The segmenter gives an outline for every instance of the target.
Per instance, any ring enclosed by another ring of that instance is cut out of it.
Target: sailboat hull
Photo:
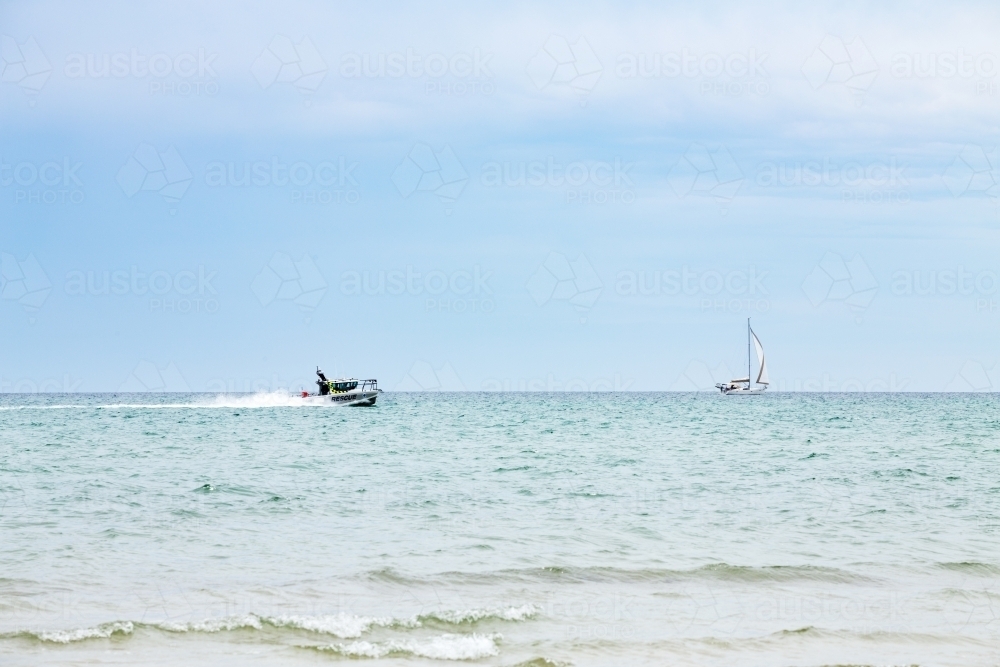
[[[737,387],[730,387],[729,385],[719,384],[717,387],[720,391],[722,395],[729,396],[745,396],[758,395],[762,394],[766,391],[766,387],[757,388]]]

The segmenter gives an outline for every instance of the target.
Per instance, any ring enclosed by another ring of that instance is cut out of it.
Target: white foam
[[[193,407],[252,408],[279,407],[312,407],[333,405],[333,401],[325,401],[319,397],[303,397],[299,394],[295,394],[284,391],[274,391],[272,392],[260,392],[248,395],[234,395],[220,394],[214,397],[211,402],[205,405],[193,405]]]
[[[201,632],[212,633],[235,630],[244,628],[261,629],[262,625],[260,618],[252,614],[244,616],[236,616],[217,619],[208,619],[198,622],[179,623],[171,622],[165,622],[157,624],[158,628],[171,632]]]
[[[343,638],[354,638],[359,637],[373,626],[379,626],[386,627],[399,624],[388,618],[376,618],[350,615],[341,613],[334,615],[312,616],[283,615],[275,617],[268,617],[263,620],[268,623],[277,627],[290,627],[325,634],[329,634]]]
[[[522,621],[534,617],[538,612],[538,608],[531,603],[514,607],[482,609],[475,609],[460,611],[443,611],[433,612],[423,615],[427,619],[434,619],[449,623],[471,623],[486,619],[497,619],[505,621]]]
[[[379,658],[393,654],[405,654],[439,660],[472,660],[499,655],[499,651],[496,642],[503,637],[497,634],[491,635],[476,634],[466,635],[446,634],[424,640],[391,640],[384,642],[374,642],[360,641],[347,644],[336,644],[320,648],[351,657]]]
[[[216,633],[243,629],[262,630],[266,624],[278,628],[291,628],[347,639],[359,638],[373,627],[418,628],[422,626],[421,619],[457,624],[475,622],[486,619],[497,619],[505,621],[522,621],[533,617],[539,611],[533,604],[512,607],[433,612],[422,616],[406,619],[360,616],[341,613],[332,615],[310,616],[293,615],[261,616],[254,614],[206,619],[194,622],[164,621],[152,626],[164,631],[175,633]],[[390,653],[405,653],[424,657],[444,659],[472,659],[464,656],[475,654],[479,657],[496,654],[495,639],[501,635],[454,635],[446,634],[423,642],[412,640],[394,640],[378,643],[360,641],[349,644],[337,644],[325,648],[349,655],[376,657]],[[115,634],[133,634],[135,625],[129,621],[106,623],[93,627],[61,631],[30,633],[45,642],[67,643],[99,638],[108,638]]]
[[[180,403],[132,403],[78,404],[30,405],[0,406],[0,411],[25,410],[58,410],[133,409],[207,409],[293,407],[320,407],[339,406],[340,404],[313,396],[304,398],[299,394],[286,391],[275,391],[271,392],[260,392],[248,395],[217,394],[213,397],[206,395],[193,396],[190,402]]]
[[[43,641],[66,644],[96,638],[108,638],[115,634],[132,634],[134,627],[132,622],[112,622],[89,628],[83,628],[65,631],[41,632],[34,635]]]
[[[414,621],[397,621],[393,619],[359,616],[340,613],[335,615],[311,616],[288,615],[270,616],[259,616],[252,614],[184,623],[170,622],[158,623],[156,627],[169,632],[201,632],[212,633],[242,629],[262,629],[265,624],[280,628],[294,628],[322,634],[327,634],[346,639],[359,637],[373,626],[389,627],[394,626],[415,627]]]

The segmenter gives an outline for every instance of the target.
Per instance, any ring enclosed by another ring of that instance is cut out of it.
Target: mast
[[[747,386],[748,390],[752,387],[751,378],[751,339],[750,318],[748,318],[748,381],[747,379],[748,385]]]

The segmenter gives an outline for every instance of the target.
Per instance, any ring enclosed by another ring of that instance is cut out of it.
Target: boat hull
[[[367,407],[375,405],[380,390],[367,390],[365,391],[353,391],[323,395],[319,395],[313,394],[302,397],[303,402],[312,405],[328,405],[358,407]]]
[[[724,385],[717,385],[722,395],[729,396],[746,396],[759,395],[765,392],[766,388],[748,388],[744,387],[730,388]]]
[[[375,405],[378,395],[378,390],[372,391],[353,391],[334,394],[324,397],[332,403],[336,405],[359,407],[366,407]]]

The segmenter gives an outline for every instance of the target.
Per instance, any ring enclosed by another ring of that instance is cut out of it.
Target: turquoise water
[[[777,394],[748,399],[689,394],[387,394],[375,408],[303,407],[286,395],[8,395],[0,398],[0,662],[13,665],[124,664],[437,664],[458,659],[485,665],[994,665],[1000,662],[1000,399],[991,395]]]

